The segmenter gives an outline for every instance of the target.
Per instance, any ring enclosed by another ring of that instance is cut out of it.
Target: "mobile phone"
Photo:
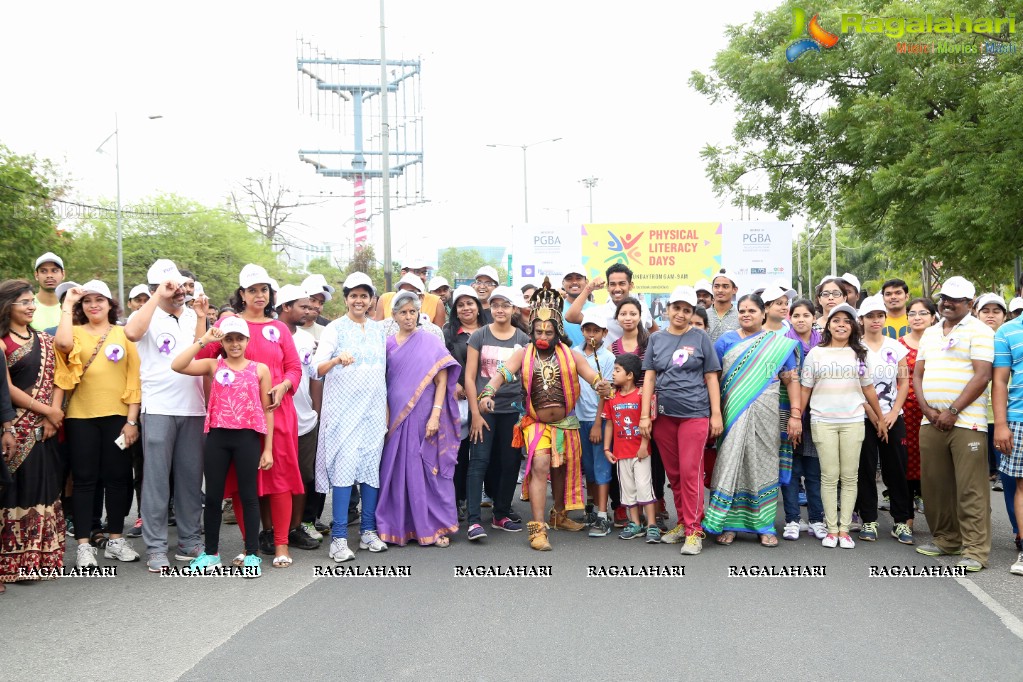
[[[34,429],[34,436],[36,441],[40,441],[44,440],[44,430],[41,426]]]
[[[126,449],[127,445],[124,434],[122,432],[115,441],[115,444],[122,450]]]

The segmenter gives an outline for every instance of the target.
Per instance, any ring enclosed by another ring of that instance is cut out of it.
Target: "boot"
[[[570,531],[581,531],[587,527],[583,524],[575,521],[568,517],[567,512],[563,510],[559,511],[556,509],[552,508],[549,519],[549,524],[552,529],[558,529]]]
[[[550,543],[549,543],[545,525],[541,522],[529,521],[527,524],[528,535],[531,548],[538,551],[550,551],[552,548]]]

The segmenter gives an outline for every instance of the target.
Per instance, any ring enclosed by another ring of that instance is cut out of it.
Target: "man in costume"
[[[573,411],[580,392],[579,378],[590,383],[599,392],[606,393],[608,385],[577,351],[573,351],[563,326],[563,298],[545,277],[543,286],[535,291],[530,300],[529,328],[532,342],[498,366],[498,375],[489,382],[479,396],[481,411],[487,412],[493,409],[493,395],[505,380],[510,380],[522,369],[525,413],[516,429],[514,445],[527,447],[527,477],[532,518],[527,524],[531,548],[542,551],[551,549],[544,520],[547,478],[549,473],[554,503],[548,522],[551,528],[576,531],[586,527],[569,518],[566,512],[583,508],[586,500],[582,477],[582,447],[579,422]]]

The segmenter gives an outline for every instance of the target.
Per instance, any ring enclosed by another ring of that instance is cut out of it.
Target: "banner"
[[[779,280],[791,286],[793,282],[792,263],[792,224],[788,222],[727,222],[723,223],[722,260],[724,266],[734,273],[740,295]]]
[[[545,276],[549,276],[553,287],[560,287],[565,273],[579,264],[581,247],[580,225],[576,224],[542,225],[531,224],[525,225],[512,225],[513,237],[513,247],[509,271],[512,278],[512,286],[518,288],[526,284],[541,285]]]

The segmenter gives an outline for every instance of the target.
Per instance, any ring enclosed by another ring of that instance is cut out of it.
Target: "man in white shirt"
[[[323,307],[326,302],[331,300],[335,289],[327,283],[326,278],[319,274],[311,274],[303,280],[301,287],[307,294],[309,298],[309,304],[313,309],[313,314],[309,315],[301,326],[303,330],[312,335],[317,342],[328,321],[322,314]]]
[[[169,367],[175,356],[205,333],[206,321],[185,305],[184,279],[172,261],[160,259],[148,271],[148,281],[153,297],[127,320],[124,331],[127,337],[136,343],[141,362],[142,406],[142,440],[145,453],[142,498],[143,537],[147,550],[149,571],[158,573],[168,566],[168,505],[170,494],[170,476],[173,469],[178,541],[175,559],[189,562],[204,551],[201,533],[203,463],[202,454],[205,405],[202,379],[176,373]],[[203,295],[195,304],[207,305]]]
[[[620,301],[632,296],[633,284],[633,273],[629,267],[621,263],[615,263],[606,269],[606,284],[610,298],[606,303],[592,307],[593,312],[604,317],[607,321],[607,334],[604,341],[604,347],[608,348],[624,334],[616,319],[616,309]],[[591,293],[605,286],[605,279],[598,276],[587,282],[582,291],[566,311],[564,316],[566,321],[581,324],[583,317],[583,310]],[[637,297],[641,310],[641,323],[651,333],[660,330],[643,300]]]

